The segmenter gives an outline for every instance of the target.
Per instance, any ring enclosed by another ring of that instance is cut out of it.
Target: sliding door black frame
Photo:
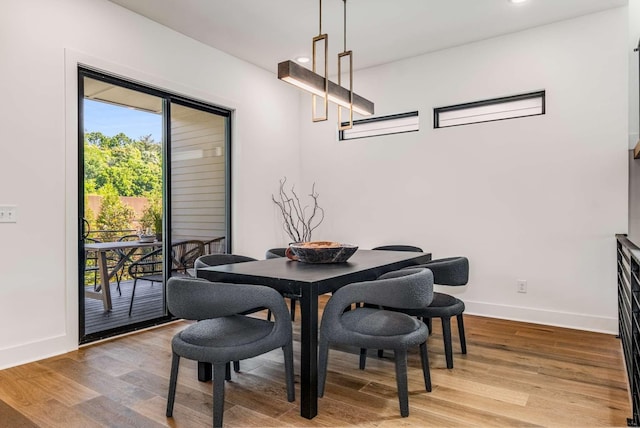
[[[225,236],[226,252],[230,252],[232,240],[231,231],[231,163],[232,127],[230,110],[129,80],[85,66],[78,66],[78,165],[78,229],[79,233],[78,248],[79,343],[83,344],[161,324],[171,321],[175,318],[167,311],[165,316],[85,335],[84,273],[84,233],[83,214],[85,209],[84,202],[84,111],[83,107],[84,93],[84,78],[87,77],[158,97],[163,100],[163,131],[162,146],[163,162],[162,175],[163,189],[162,193],[163,203],[163,253],[167,255],[167,249],[171,247],[171,234],[169,229],[171,224],[171,149],[171,104],[173,103],[225,117]],[[165,284],[171,270],[166,257],[164,262]],[[166,310],[166,292],[163,304]]]

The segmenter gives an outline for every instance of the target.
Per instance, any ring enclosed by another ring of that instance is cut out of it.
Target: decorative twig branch
[[[293,242],[307,242],[311,240],[312,233],[322,222],[324,218],[324,210],[318,204],[318,198],[319,194],[315,191],[315,182],[312,187],[312,191],[309,195],[313,200],[314,204],[309,216],[307,216],[308,205],[302,206],[302,205],[293,185],[290,190],[291,195],[288,194],[285,188],[286,180],[286,176],[280,181],[279,194],[278,200],[273,194],[272,201],[280,208],[283,218],[283,229],[289,236]]]

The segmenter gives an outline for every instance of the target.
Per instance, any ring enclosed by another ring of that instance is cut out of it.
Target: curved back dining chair
[[[285,367],[287,399],[290,403],[295,400],[293,360],[292,329],[287,308],[280,294],[273,289],[264,286],[222,283],[214,283],[201,279],[171,278],[167,283],[167,305],[170,312],[176,317],[196,321],[175,335],[172,340],[172,362],[166,412],[166,417],[172,417],[175,399],[180,357],[212,364],[213,368],[213,427],[222,427],[223,421],[226,368],[230,362],[254,357],[278,348],[283,350]],[[243,315],[244,313],[258,307],[266,307],[271,310],[275,318],[273,322]]]
[[[281,247],[279,248],[272,248],[268,249],[265,253],[265,258],[268,259],[281,258],[286,257],[286,253],[287,247]],[[299,300],[299,296],[289,293],[284,293],[283,296],[290,299],[291,317],[291,322],[295,321],[296,306],[296,302]]]
[[[417,317],[427,324],[430,334],[432,330],[432,318],[441,318],[446,364],[448,369],[453,369],[453,356],[451,326],[451,317],[456,317],[462,355],[467,353],[463,316],[465,306],[463,301],[446,293],[434,292],[431,304],[425,308],[417,309],[402,308],[402,312]],[[433,272],[434,284],[449,286],[460,286],[468,284],[469,263],[467,258],[460,256],[433,260],[429,262],[405,269],[426,268]],[[360,369],[364,369],[366,362],[366,349],[361,349]],[[383,357],[383,350],[378,348],[378,357]]]
[[[198,270],[206,267],[248,262],[257,260],[258,259],[242,255],[217,253],[219,254],[209,254],[201,256],[194,262],[195,273],[195,277],[199,277]],[[240,372],[240,366],[239,361],[233,361],[234,372]],[[251,313],[266,309],[261,307],[255,310],[250,312]],[[267,319],[270,320],[270,312],[269,310]],[[228,373],[226,377],[230,379],[230,373]]]
[[[434,291],[433,301],[428,307],[416,310],[407,309],[402,312],[422,318],[427,324],[431,333],[432,318],[441,318],[446,364],[448,369],[453,369],[453,357],[451,327],[451,317],[456,317],[462,355],[467,353],[463,316],[465,306],[463,301],[449,294]],[[417,266],[427,268],[432,271],[435,284],[447,286],[462,286],[468,284],[469,270],[469,260],[465,257],[459,256],[433,260]]]
[[[288,248],[272,248],[267,250],[265,254],[265,258],[268,259],[284,257],[286,256],[286,249]]]
[[[423,250],[419,247],[408,245],[386,245],[382,246],[379,246],[371,249],[374,250],[378,250],[397,251],[418,252],[423,252]]]
[[[433,274],[427,269],[407,269],[387,273],[376,280],[350,284],[338,289],[328,301],[324,309],[320,330],[318,380],[318,397],[324,396],[330,343],[366,348],[389,349],[394,351],[396,372],[396,379],[401,417],[408,417],[407,356],[408,348],[419,345],[426,391],[431,391],[431,382],[426,344],[428,329],[424,323],[404,313],[382,309],[380,305],[397,308],[412,308],[419,309],[427,306],[433,299]],[[364,302],[369,305],[350,310],[345,310],[355,302]]]
[[[196,272],[195,276],[198,277],[197,270],[205,267],[218,266],[228,264],[242,263],[243,262],[256,261],[257,259],[250,257],[241,255],[233,254],[211,254],[203,255],[196,259],[194,263],[194,267]]]

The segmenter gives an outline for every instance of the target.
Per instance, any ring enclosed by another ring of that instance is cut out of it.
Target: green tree
[[[134,140],[121,133],[110,138],[99,132],[86,132],[84,144],[85,170],[85,189],[94,193],[100,193],[103,188],[108,185],[112,186],[119,196],[144,196],[148,197],[160,195],[162,190],[162,149],[161,144],[155,142],[150,135],[144,136],[138,140]]]
[[[125,230],[133,228],[131,224],[134,218],[135,213],[133,208],[123,203],[114,188],[111,184],[108,184],[101,189],[100,193],[103,197],[101,207],[96,220],[97,228],[101,230]],[[120,234],[116,232],[107,232],[102,235],[103,239],[108,241],[116,239]]]
[[[161,198],[157,197],[151,197],[148,202],[148,204],[145,208],[143,212],[142,218],[140,220],[141,225],[145,228],[149,228],[154,230],[156,234],[160,234],[162,231],[162,205]]]

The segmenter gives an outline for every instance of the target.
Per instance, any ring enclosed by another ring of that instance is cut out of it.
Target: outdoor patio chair
[[[152,282],[163,282],[165,277],[163,270],[163,249],[160,248],[145,255],[130,264],[128,270],[129,274],[134,280],[129,311],[129,316],[131,316],[136,287],[138,280],[144,280]],[[190,277],[188,270],[194,267],[194,264],[197,258],[203,255],[204,251],[204,242],[196,240],[189,240],[176,243],[171,245],[171,268],[170,277],[182,276],[185,277]]]
[[[88,273],[93,275],[93,287],[95,291],[100,291],[101,289],[100,281],[98,281],[98,276],[100,272],[98,261],[99,256],[97,251],[85,250],[85,258],[84,260],[85,266],[84,270],[86,274]],[[118,255],[112,252],[107,252],[107,269],[109,270],[118,263]],[[97,239],[86,237],[83,238],[86,243],[99,243],[103,241]],[[116,274],[117,288],[120,293],[120,279]],[[86,282],[86,275],[85,279]]]
[[[206,252],[204,254],[217,254],[226,253],[225,242],[225,236],[219,237],[208,240],[204,242]]]
[[[121,269],[115,273],[115,277],[117,282],[117,288],[119,295],[123,294],[121,292],[120,284],[124,275],[125,269],[127,269],[129,264],[133,261],[133,254],[121,249],[115,250],[115,252],[118,258],[117,262],[124,259]],[[118,242],[123,242],[136,241],[140,239],[137,234],[129,234],[123,236],[118,239]]]
[[[88,273],[93,274],[93,285],[95,290],[99,285],[97,277],[99,271],[98,262],[98,255],[96,251],[85,250],[84,264],[85,280],[86,283],[86,274]],[[84,237],[84,242],[95,243],[100,241],[92,238]]]

